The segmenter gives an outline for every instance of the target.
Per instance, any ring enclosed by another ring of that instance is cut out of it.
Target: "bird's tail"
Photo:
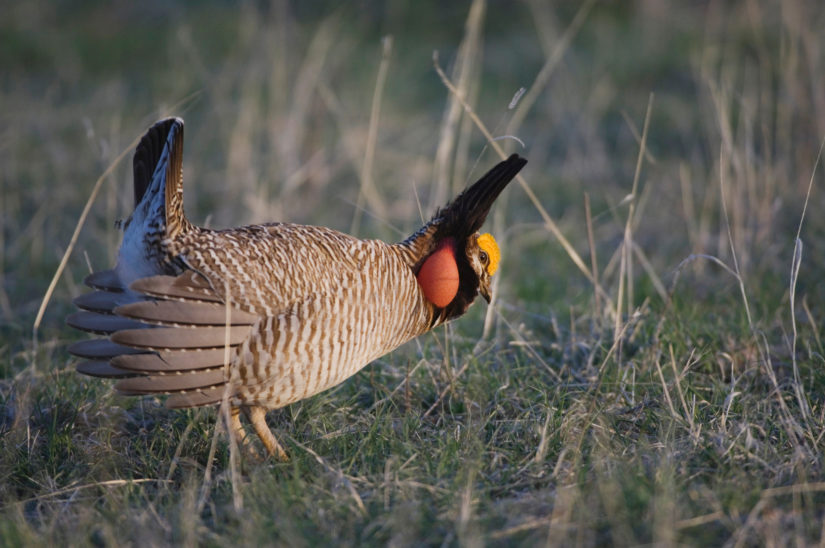
[[[163,241],[175,238],[193,228],[185,216],[183,210],[183,190],[182,167],[183,145],[183,120],[176,118],[167,118],[156,123],[146,132],[136,149],[133,162],[135,209],[124,225],[123,240],[119,251],[117,271],[126,286],[136,279],[159,274],[170,274],[168,260],[162,245]]]
[[[111,360],[117,356],[136,354],[144,351],[120,345],[110,340],[109,336],[118,331],[145,328],[145,323],[115,315],[115,308],[141,302],[148,297],[128,289],[135,280],[152,276],[176,274],[179,270],[166,252],[163,242],[193,228],[184,217],[182,203],[182,177],[183,121],[177,118],[170,118],[157,122],[145,133],[135,151],[133,163],[135,209],[123,225],[124,231],[116,268],[92,272],[84,282],[95,290],[80,296],[74,302],[81,310],[67,318],[67,323],[75,328],[105,337],[81,341],[69,347],[69,352],[86,360],[76,366],[79,372],[92,376],[119,377],[131,375],[130,371],[112,365]]]
[[[183,231],[189,228],[183,212],[183,188],[182,167],[184,122],[179,118],[168,118],[157,122],[145,133],[135,151],[133,162],[135,209],[133,216],[143,216],[138,223],[152,215],[162,214],[164,218],[158,219],[166,225],[167,237],[173,238]],[[142,203],[155,204],[162,199],[161,208],[149,208],[143,212]]]

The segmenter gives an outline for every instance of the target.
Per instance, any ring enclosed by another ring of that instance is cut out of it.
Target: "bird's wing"
[[[139,322],[118,316],[114,312],[117,307],[140,301],[144,297],[129,290],[122,283],[115,270],[106,270],[93,273],[84,280],[86,284],[95,290],[75,298],[74,303],[81,310],[67,317],[67,324],[81,330],[106,337],[80,341],[71,345],[68,350],[71,354],[86,359],[77,365],[77,371],[91,376],[113,378],[128,376],[129,372],[112,367],[110,361],[113,357],[123,354],[141,353],[141,350],[123,346],[113,342],[107,337],[120,329],[139,329],[145,326]]]
[[[141,279],[132,284],[131,290],[151,298],[116,307],[113,311],[115,317],[140,324],[140,328],[117,330],[109,336],[112,344],[135,350],[141,353],[124,353],[110,358],[111,366],[128,374],[137,376],[120,380],[114,387],[120,392],[129,395],[152,394],[173,394],[166,404],[171,407],[187,407],[218,402],[224,395],[227,377],[226,369],[236,349],[254,330],[260,317],[227,305],[214,292],[201,276],[189,270],[178,276],[157,276]]]
[[[334,294],[359,273],[364,272],[388,246],[384,242],[360,240],[328,228],[284,223],[265,224],[220,231],[203,230],[188,234],[169,245],[179,259],[210,282],[215,294],[221,297],[228,294],[228,299],[242,310],[262,316],[273,316],[316,293]]]

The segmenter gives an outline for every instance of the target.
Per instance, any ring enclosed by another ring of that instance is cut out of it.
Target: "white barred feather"
[[[126,222],[116,268],[92,274],[86,282],[97,290],[74,301],[85,311],[69,317],[69,325],[108,337],[75,343],[69,351],[88,360],[77,367],[82,374],[120,378],[115,388],[126,394],[170,394],[167,404],[172,408],[216,404],[228,393],[232,407],[275,409],[303,399],[340,383],[372,361],[439,324],[462,315],[482,288],[488,296],[489,278],[482,263],[475,230],[460,226],[464,215],[479,227],[494,199],[526,162],[515,156],[497,166],[406,241],[393,245],[375,240],[361,240],[328,228],[276,222],[217,231],[192,226],[182,214],[182,155],[183,121],[167,118],[149,129],[135,153],[135,211]],[[416,278],[417,269],[443,236],[461,237],[461,289],[450,306],[440,309],[426,299]],[[261,431],[253,413],[253,423],[270,451],[276,451]]]

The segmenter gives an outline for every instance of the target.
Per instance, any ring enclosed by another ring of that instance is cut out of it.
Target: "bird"
[[[68,352],[82,359],[75,370],[88,376],[118,379],[113,388],[124,395],[165,395],[169,409],[228,404],[229,434],[246,447],[250,442],[240,418],[242,412],[271,457],[287,461],[287,454],[267,424],[265,414],[333,387],[405,342],[463,315],[479,294],[490,303],[491,281],[500,261],[500,250],[492,235],[478,233],[495,199],[528,161],[513,153],[435,213],[429,222],[402,241],[390,244],[379,240],[360,239],[329,228],[281,222],[218,230],[196,226],[185,217],[183,206],[183,119],[173,117],[158,121],[148,129],[135,149],[133,160],[134,211],[119,227],[124,231],[114,268],[91,272],[83,282],[93,290],[73,299],[78,311],[67,317],[67,325],[96,336],[70,345]]]

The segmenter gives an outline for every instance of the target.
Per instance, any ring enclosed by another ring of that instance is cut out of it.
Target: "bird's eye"
[[[487,264],[489,259],[488,255],[485,251],[481,251],[479,257],[482,263]]]

